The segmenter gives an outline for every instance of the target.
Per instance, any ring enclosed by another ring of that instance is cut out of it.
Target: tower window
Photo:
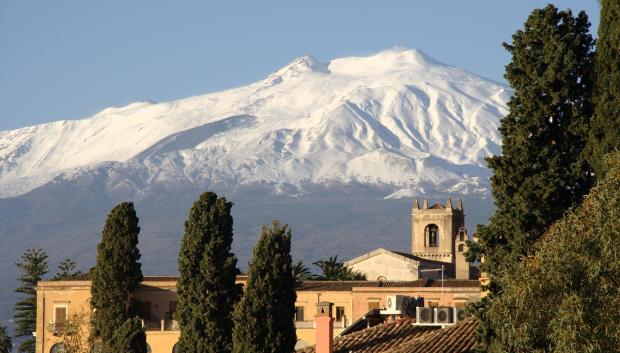
[[[438,244],[439,240],[439,230],[437,225],[433,224],[430,224],[426,226],[425,231],[425,246],[430,247],[436,247],[440,244]]]
[[[460,253],[464,252],[464,244],[460,244],[458,247],[458,252]]]
[[[464,241],[465,239],[465,230],[462,226],[459,230],[459,241]]]

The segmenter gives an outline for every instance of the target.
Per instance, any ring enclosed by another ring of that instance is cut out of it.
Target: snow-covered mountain
[[[270,182],[277,189],[284,184],[300,192],[305,184],[357,183],[394,186],[393,198],[433,190],[463,194],[483,194],[488,192],[488,172],[484,158],[499,151],[500,139],[497,130],[500,118],[506,114],[506,103],[511,91],[505,86],[435,60],[418,50],[393,49],[365,57],[346,57],[323,63],[309,55],[301,57],[259,82],[231,90],[163,103],[140,102],[119,108],[108,108],[89,118],[73,121],[60,121],[0,133],[0,197],[15,197],[54,180],[68,181],[97,170],[107,173],[109,188],[129,188],[139,194],[153,186],[187,182],[202,186],[217,184],[235,186]]]

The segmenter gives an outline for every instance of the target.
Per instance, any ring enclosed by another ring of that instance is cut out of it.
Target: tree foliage
[[[585,152],[592,106],[591,102],[593,43],[586,14],[581,11],[575,18],[570,10],[560,11],[551,4],[542,9],[535,9],[525,22],[523,30],[519,30],[512,36],[513,44],[503,44],[513,58],[506,68],[505,77],[514,89],[514,94],[508,103],[510,110],[508,115],[502,119],[500,129],[503,139],[501,154],[487,160],[493,175],[491,179],[492,191],[497,208],[488,225],[478,227],[479,243],[470,243],[469,260],[484,258],[483,270],[487,272],[491,281],[489,302],[502,291],[495,278],[505,272],[510,272],[523,256],[532,255],[535,251],[533,245],[544,233],[548,227],[572,207],[579,204],[591,186],[593,177]],[[487,320],[482,306],[477,312],[483,323],[479,332],[481,343],[489,349],[494,337],[493,323]]]
[[[60,327],[51,327],[57,336],[59,341],[63,346],[63,353],[89,353],[91,352],[89,340],[90,328],[90,320],[86,311],[82,309],[76,311],[67,317]],[[53,323],[49,325],[55,325]]]
[[[536,254],[524,259],[513,273],[503,275],[497,279],[503,289],[502,295],[491,302],[488,314],[491,321],[503,323],[497,326],[498,336],[508,352],[616,352],[620,351],[620,271],[620,174],[620,153],[615,153],[603,164],[607,174],[592,191],[579,208],[569,213],[559,222],[553,226],[536,246]]]
[[[263,227],[261,236],[253,251],[253,257],[248,270],[248,279],[242,300],[235,306],[234,319],[235,325],[233,335],[235,353],[293,353],[296,342],[296,333],[294,323],[296,292],[292,269],[292,259],[290,254],[291,244],[291,232],[287,225],[282,225],[277,221],[273,221],[271,227]]]
[[[141,321],[138,317],[127,319],[117,330],[114,331],[110,341],[110,352],[121,353],[146,353],[147,349],[146,336]]]
[[[114,347],[111,340],[116,330],[125,324],[127,320],[134,316],[134,310],[131,300],[132,293],[138,288],[143,279],[140,261],[140,253],[137,247],[139,231],[138,219],[132,202],[123,202],[115,207],[108,216],[102,234],[102,239],[97,248],[97,254],[96,265],[90,271],[92,279],[91,294],[91,305],[94,310],[92,318],[93,322],[92,340],[100,342],[103,353],[114,353]]]
[[[66,257],[58,266],[58,273],[54,276],[53,280],[65,280],[73,278],[81,274],[81,271],[76,269],[76,263],[70,259]]]
[[[0,326],[0,353],[10,353],[12,349],[12,341],[11,337],[7,332],[6,327]]]
[[[185,230],[179,254],[179,269],[180,275],[177,285],[178,301],[176,316],[180,326],[181,334],[178,347],[180,352],[189,353],[195,352],[222,353],[230,352],[232,348],[232,311],[242,289],[234,283],[239,272],[237,268],[237,259],[231,251],[233,236],[233,220],[230,213],[232,204],[223,197],[219,197],[214,193],[208,192],[201,195],[191,208],[188,219],[185,223]]]
[[[17,352],[22,352],[35,353],[35,339],[32,335],[32,332],[36,331],[36,314],[37,310],[36,289],[37,282],[41,280],[48,271],[48,255],[41,249],[37,248],[33,248],[27,250],[21,257],[21,261],[15,264],[21,272],[21,274],[18,279],[21,284],[15,291],[26,296],[15,304],[15,337],[28,337],[19,344],[17,348]]]
[[[620,45],[620,2],[616,0],[600,0],[601,15],[596,46],[595,63],[595,78],[593,99],[595,109],[591,124],[591,131],[589,141],[589,150],[593,167],[597,176],[602,174],[601,162],[604,154],[620,148]]]
[[[298,284],[306,280],[312,279],[313,275],[308,268],[309,267],[306,267],[302,261],[297,261],[299,262],[294,263],[292,267],[293,277],[296,283]]]
[[[353,280],[366,280],[366,276],[359,272],[345,266],[344,262],[338,260],[337,254],[336,256],[330,257],[326,259],[320,260],[313,263],[316,266],[320,268],[321,274],[316,277],[316,279],[323,280],[332,280],[336,281]]]

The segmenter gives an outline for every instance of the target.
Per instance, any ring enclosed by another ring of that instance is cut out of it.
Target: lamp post
[[[441,271],[441,306],[444,306],[444,272],[445,270],[444,265],[441,265],[441,268],[433,269],[418,270],[420,271],[418,272],[432,272]]]

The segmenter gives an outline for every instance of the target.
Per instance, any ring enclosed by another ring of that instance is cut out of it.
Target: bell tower
[[[445,205],[438,202],[430,206],[425,198],[421,207],[417,198],[413,202],[412,213],[412,254],[421,258],[450,264],[456,279],[469,279],[469,264],[465,259],[464,254],[467,250],[466,244],[467,234],[464,224],[464,215],[462,201],[458,199],[456,208],[453,208],[452,201],[449,197]]]

